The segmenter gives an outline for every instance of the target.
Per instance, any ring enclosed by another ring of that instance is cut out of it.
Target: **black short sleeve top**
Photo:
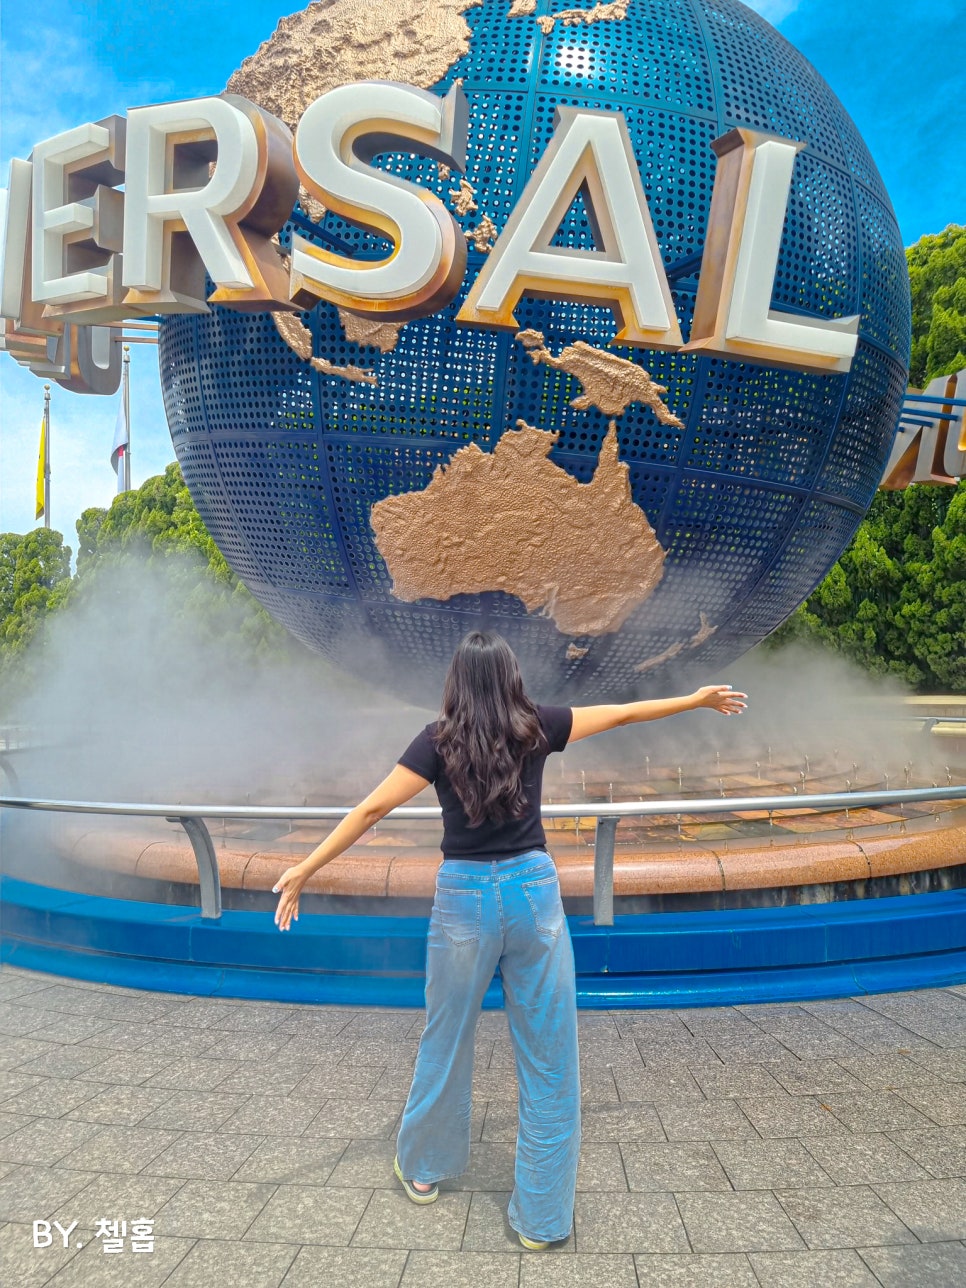
[[[435,785],[443,815],[443,836],[441,847],[444,857],[486,861],[522,854],[529,850],[546,848],[546,839],[540,816],[544,767],[548,754],[564,750],[569,739],[573,720],[571,707],[537,706],[538,718],[547,740],[548,750],[531,753],[524,761],[522,782],[527,808],[522,818],[494,824],[486,820],[477,827],[472,827],[444,769],[434,741],[437,726],[435,722],[424,727],[397,761]]]

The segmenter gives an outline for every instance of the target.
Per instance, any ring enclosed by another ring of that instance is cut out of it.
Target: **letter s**
[[[295,135],[295,164],[303,183],[326,207],[350,222],[388,238],[394,245],[388,257],[379,261],[347,259],[296,235],[292,240],[290,297],[299,305],[310,308],[321,298],[362,316],[391,320],[408,320],[437,312],[457,294],[466,267],[466,242],[456,221],[436,195],[367,164],[380,152],[404,150],[431,157],[461,172],[465,165],[468,113],[465,95],[455,86],[444,99],[404,83],[371,81],[337,87],[314,101],[303,114]]]

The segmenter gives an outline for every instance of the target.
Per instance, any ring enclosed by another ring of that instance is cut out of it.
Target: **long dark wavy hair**
[[[474,631],[466,635],[457,648],[446,677],[435,742],[446,773],[473,827],[487,820],[498,823],[524,816],[526,805],[521,776],[526,755],[547,748],[536,707],[525,692],[517,659],[507,642],[497,633]]]

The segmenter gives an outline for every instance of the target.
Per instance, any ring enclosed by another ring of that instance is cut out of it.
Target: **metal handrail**
[[[817,811],[847,810],[899,804],[966,800],[966,783],[940,787],[895,789],[883,791],[848,792],[737,797],[659,799],[631,802],[572,802],[541,805],[542,818],[595,818],[594,891],[594,922],[600,925],[613,925],[613,859],[617,824],[620,818],[748,811],[775,813],[807,809]],[[310,821],[342,818],[350,812],[350,807],[327,807],[229,806],[68,801],[0,796],[0,808],[121,816],[158,817],[181,824],[189,838],[198,866],[203,918],[220,918],[222,907],[220,875],[212,840],[204,819],[272,819]],[[439,806],[400,806],[383,817],[391,819],[439,820],[443,814]]]

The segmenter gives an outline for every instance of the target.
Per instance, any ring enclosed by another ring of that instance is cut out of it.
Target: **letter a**
[[[522,296],[576,300],[612,308],[621,325],[614,341],[654,349],[677,349],[682,338],[623,113],[557,107],[555,133],[456,318],[458,322],[498,328],[518,328],[514,310]],[[553,239],[578,193],[583,194],[597,249],[591,251],[552,246]]]

